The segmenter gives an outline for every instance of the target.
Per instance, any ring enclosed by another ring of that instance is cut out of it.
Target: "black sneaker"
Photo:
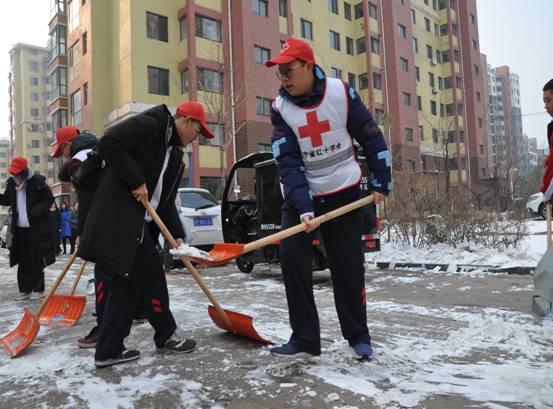
[[[78,346],[81,348],[95,348],[96,346],[99,334],[99,327],[95,326],[89,333],[87,336],[78,340]]]
[[[158,347],[156,348],[158,352],[181,353],[188,353],[192,352],[196,345],[196,342],[193,340],[187,339],[180,335],[175,331],[172,336],[168,339],[162,347]]]
[[[101,360],[95,359],[95,364],[97,368],[103,368],[118,364],[135,360],[139,359],[141,353],[137,350],[124,350],[122,353],[115,357]]]

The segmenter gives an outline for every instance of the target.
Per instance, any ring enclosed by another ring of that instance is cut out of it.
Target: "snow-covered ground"
[[[481,265],[505,268],[514,267],[536,267],[546,250],[546,222],[541,220],[527,221],[529,235],[524,240],[519,249],[511,249],[504,251],[500,251],[482,246],[468,245],[455,248],[445,245],[437,245],[427,249],[421,249],[395,243],[392,236],[390,243],[385,241],[385,235],[382,239],[380,252],[366,254],[366,261],[373,263],[377,262],[412,263],[429,263],[458,265],[462,264]]]

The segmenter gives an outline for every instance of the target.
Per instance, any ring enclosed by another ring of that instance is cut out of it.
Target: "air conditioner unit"
[[[437,87],[433,86],[435,87],[432,87],[432,93],[434,94],[438,94],[439,91]]]
[[[431,65],[435,66],[436,64],[437,66],[437,61],[435,57],[432,57],[430,60]]]

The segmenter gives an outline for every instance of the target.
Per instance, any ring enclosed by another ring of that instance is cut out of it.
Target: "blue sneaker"
[[[316,356],[316,355],[306,351],[295,345],[290,343],[287,343],[281,346],[270,349],[271,354],[284,357],[296,358],[301,357],[307,357]]]
[[[358,360],[369,360],[372,358],[373,354],[373,350],[371,345],[369,344],[364,343],[360,343],[351,347],[353,352],[353,357]]]

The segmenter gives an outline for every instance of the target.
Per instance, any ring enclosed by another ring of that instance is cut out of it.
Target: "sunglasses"
[[[305,62],[298,62],[300,63],[294,64],[284,69],[278,69],[276,73],[276,75],[279,80],[288,79],[292,77],[293,71],[294,69],[305,65]]]

